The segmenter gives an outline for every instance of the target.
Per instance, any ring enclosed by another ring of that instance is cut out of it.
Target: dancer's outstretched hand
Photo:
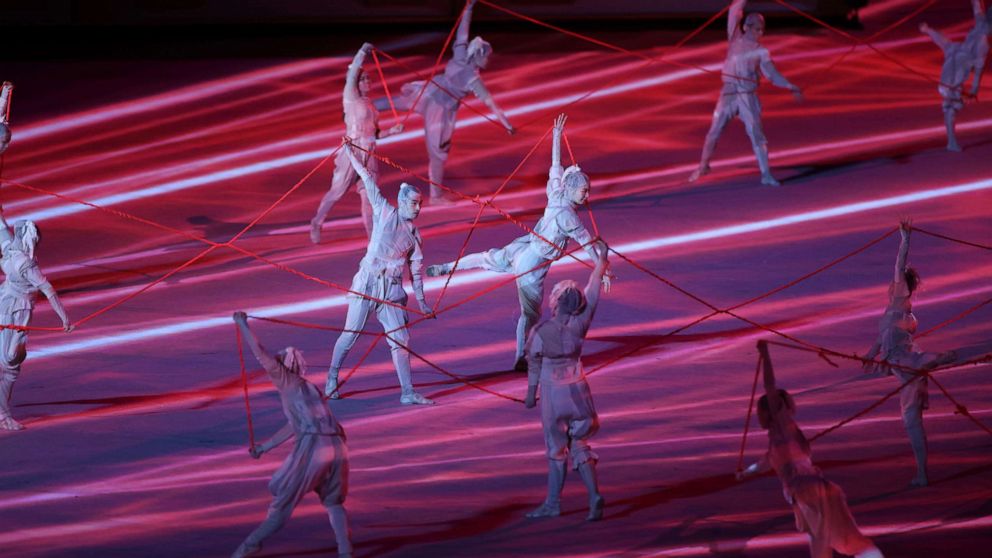
[[[264,453],[264,451],[261,447],[257,446],[253,446],[248,450],[251,457],[255,459],[259,459]]]
[[[556,117],[554,124],[554,132],[559,135],[563,130],[565,126],[567,120],[567,116],[564,112]]]
[[[247,322],[247,314],[242,311],[237,311],[233,313],[232,317],[235,323],[239,323],[239,324]]]

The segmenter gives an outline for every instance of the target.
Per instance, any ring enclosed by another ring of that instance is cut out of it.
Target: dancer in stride
[[[405,84],[395,102],[397,110],[409,110],[416,101],[414,110],[423,116],[425,123],[425,137],[429,163],[429,179],[431,183],[431,202],[443,202],[443,190],[437,185],[443,185],[445,163],[448,158],[460,101],[471,92],[487,106],[511,135],[516,131],[482,82],[479,70],[486,69],[492,50],[491,44],[479,37],[468,40],[473,8],[477,0],[468,0],[458,27],[452,49],[452,57],[446,64],[444,73],[433,78],[430,83],[418,81]],[[388,108],[388,99],[380,98],[374,102],[379,111]]]
[[[973,75],[970,97],[977,97],[989,49],[988,36],[992,31],[992,6],[987,13],[982,10],[981,0],[971,0],[975,20],[975,24],[963,42],[954,42],[924,22],[919,25],[920,31],[929,36],[944,53],[944,60],[938,90],[943,100],[943,109],[948,141],[946,150],[958,152],[961,148],[957,140],[955,130],[956,115],[963,108],[964,102],[962,92],[969,75]]]
[[[554,124],[552,154],[552,162],[546,189],[547,205],[542,217],[535,226],[533,233],[518,238],[502,248],[466,255],[458,263],[458,269],[478,268],[501,273],[512,273],[518,276],[516,282],[521,309],[516,331],[515,370],[522,371],[528,369],[524,354],[524,344],[531,329],[540,319],[544,280],[552,261],[563,255],[569,238],[584,247],[594,262],[606,255],[597,253],[590,234],[578,218],[576,208],[585,203],[590,191],[589,177],[575,164],[563,170],[561,163],[561,141],[567,115],[562,114],[557,117]],[[433,277],[452,273],[455,268],[455,261],[427,267],[427,275]],[[603,276],[604,285],[609,291],[610,279],[608,274]]]
[[[250,329],[245,312],[234,312],[233,318],[251,351],[266,371],[279,393],[287,423],[267,441],[250,449],[251,456],[256,459],[293,437],[295,438],[293,450],[273,476],[269,484],[269,489],[273,496],[266,519],[245,539],[232,556],[236,558],[253,555],[259,552],[265,539],[280,529],[307,492],[316,492],[327,511],[337,541],[339,558],[352,558],[352,548],[349,536],[347,513],[343,506],[348,490],[348,461],[345,432],[325,403],[318,388],[306,379],[306,363],[300,351],[293,347],[288,347],[274,356],[267,352]]]
[[[34,256],[41,235],[33,221],[16,221],[13,227],[9,226],[0,207],[0,250],[2,254],[0,265],[5,276],[0,288],[0,322],[4,327],[0,331],[0,430],[21,430],[25,427],[12,417],[10,403],[13,386],[19,375],[21,364],[26,358],[27,332],[24,328],[30,323],[38,292],[43,293],[62,322],[64,331],[70,332],[73,328],[57,293],[41,272]]]
[[[418,189],[406,183],[401,184],[397,200],[397,208],[389,204],[370,173],[361,162],[355,148],[349,145],[343,148],[364,185],[372,210],[373,227],[366,253],[354,278],[348,296],[348,311],[343,331],[336,341],[324,393],[332,399],[338,399],[338,379],[340,367],[359,335],[370,313],[374,311],[386,333],[394,364],[402,390],[400,401],[404,404],[430,405],[434,402],[414,391],[411,376],[410,355],[406,348],[409,342],[408,317],[404,306],[409,298],[403,287],[402,275],[405,268],[409,267],[414,292],[422,313],[431,314],[431,308],[427,305],[423,290],[422,263],[422,238],[413,222],[419,214],[422,198]]]
[[[9,116],[11,97],[14,87],[12,83],[8,81],[4,81],[0,87],[0,156],[6,151],[11,141],[11,132],[9,126]]]
[[[860,558],[882,558],[882,554],[872,541],[861,533],[852,516],[846,502],[846,496],[840,487],[824,478],[823,473],[812,463],[810,445],[795,421],[795,402],[786,390],[776,388],[772,363],[766,341],[758,341],[758,348],[762,359],[765,393],[758,401],[758,417],[760,425],[768,432],[769,444],[768,451],[759,462],[753,464],[738,474],[738,480],[771,468],[775,470],[782,484],[785,498],[793,507],[797,530],[808,533],[810,541],[810,554],[812,558],[831,558],[834,551]]]
[[[734,0],[729,10],[728,21],[728,54],[722,70],[723,89],[715,110],[712,123],[706,138],[699,167],[690,175],[689,182],[694,182],[711,170],[709,164],[721,134],[728,123],[735,116],[741,119],[752,144],[762,176],[761,181],[764,185],[778,186],[779,182],[771,175],[768,156],[767,142],[761,125],[761,107],[757,92],[760,77],[759,71],[776,86],[791,90],[798,101],[802,99],[800,89],[780,74],[774,65],[767,49],[759,43],[765,29],[765,19],[760,13],[751,13],[744,17],[744,6],[747,0]]]
[[[527,408],[534,408],[539,385],[541,393],[541,417],[549,461],[548,492],[545,501],[536,509],[525,515],[530,518],[556,516],[560,515],[560,497],[566,474],[566,458],[571,457],[573,469],[577,469],[588,491],[589,505],[588,522],[602,519],[605,502],[599,491],[595,466],[598,458],[588,444],[588,439],[598,431],[599,423],[580,359],[583,343],[598,304],[600,287],[606,271],[606,245],[599,240],[597,248],[599,256],[583,293],[575,281],[562,281],[555,285],[550,296],[551,318],[535,327],[528,341],[528,390],[525,402]]]
[[[378,161],[373,154],[376,148],[376,140],[396,134],[403,130],[403,124],[397,124],[384,133],[379,130],[378,110],[367,96],[370,88],[370,78],[363,68],[363,62],[374,45],[365,42],[349,66],[343,96],[343,106],[347,137],[351,138],[352,142],[363,149],[360,158],[374,180],[378,180]],[[344,149],[340,149],[335,158],[335,166],[330,187],[320,203],[316,214],[311,221],[310,238],[315,245],[320,242],[322,224],[334,205],[344,194],[351,185],[357,182],[357,176]],[[357,191],[361,199],[361,212],[367,235],[371,235],[372,223],[371,207],[364,188],[359,181]]]

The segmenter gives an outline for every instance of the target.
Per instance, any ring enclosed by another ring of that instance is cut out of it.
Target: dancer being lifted
[[[369,172],[362,164],[356,149],[349,145],[343,148],[363,183],[372,209],[373,226],[366,254],[361,261],[359,270],[355,275],[348,296],[348,311],[343,331],[336,341],[324,393],[332,399],[338,399],[338,375],[343,362],[362,330],[370,313],[374,311],[387,336],[393,360],[402,390],[401,404],[429,405],[434,402],[414,391],[411,376],[410,355],[406,348],[409,342],[408,317],[404,307],[408,299],[402,280],[403,270],[408,267],[415,296],[422,312],[429,315],[432,309],[427,305],[423,290],[422,263],[422,239],[413,221],[419,215],[422,197],[418,189],[406,183],[401,184],[395,208],[389,204]]]
[[[429,179],[431,183],[431,202],[443,202],[443,190],[437,186],[443,184],[445,163],[449,153],[460,101],[471,92],[487,106],[511,136],[515,131],[507,117],[496,103],[482,81],[479,71],[487,67],[492,48],[490,44],[478,36],[469,41],[469,32],[473,8],[477,0],[468,0],[458,27],[452,49],[452,57],[447,63],[443,74],[434,77],[421,96],[420,90],[426,86],[424,81],[411,82],[404,85],[399,96],[394,100],[397,110],[409,110],[416,101],[415,111],[424,117],[426,147],[429,159]],[[374,102],[379,111],[388,108],[388,99],[380,98]]]
[[[14,88],[13,84],[8,81],[4,81],[0,87],[0,156],[6,151],[11,141],[11,132],[9,126],[9,112],[12,92]]]
[[[16,221],[12,229],[8,224],[0,206],[0,250],[2,254],[0,265],[5,276],[0,288],[0,323],[14,327],[4,327],[0,332],[0,430],[21,430],[25,427],[12,417],[10,407],[12,388],[20,373],[20,367],[26,356],[27,331],[15,328],[29,326],[38,292],[43,293],[60,319],[66,332],[72,331],[73,327],[55,290],[39,269],[34,253],[41,235],[33,221]]]
[[[466,255],[458,263],[458,269],[481,269],[518,275],[516,281],[521,310],[516,332],[515,370],[524,371],[527,365],[524,355],[524,344],[531,329],[540,318],[544,283],[551,261],[563,255],[569,238],[585,248],[594,262],[600,258],[589,233],[576,214],[576,208],[586,202],[590,188],[589,177],[575,164],[563,170],[561,163],[561,139],[567,115],[562,114],[555,119],[553,136],[552,163],[546,188],[547,205],[542,217],[535,226],[533,233],[518,238],[502,248]],[[427,267],[427,275],[432,277],[453,273],[455,261]],[[607,274],[603,276],[604,287],[609,291],[611,277]]]
[[[728,52],[722,71],[723,85],[720,98],[716,106],[711,127],[706,137],[699,166],[689,177],[689,182],[694,182],[711,170],[709,164],[718,141],[725,127],[734,116],[740,118],[751,141],[762,176],[762,184],[778,186],[779,182],[772,176],[769,165],[767,143],[761,124],[761,106],[757,93],[760,78],[759,71],[776,86],[791,90],[798,101],[802,99],[800,88],[791,83],[778,72],[767,49],[759,43],[765,29],[765,19],[760,13],[750,13],[743,19],[745,0],[734,0],[728,13]]]
[[[384,133],[379,130],[378,110],[367,96],[370,88],[370,78],[363,68],[363,62],[374,45],[365,42],[349,66],[343,96],[343,106],[346,134],[353,143],[365,150],[358,155],[374,181],[378,179],[378,161],[373,154],[376,148],[376,140],[396,134],[403,130],[403,124],[397,124]],[[334,205],[344,194],[351,185],[358,182],[357,191],[361,199],[361,212],[367,235],[371,235],[372,223],[372,211],[364,188],[358,180],[345,149],[340,149],[335,158],[335,166],[330,187],[320,202],[317,212],[310,223],[310,239],[315,244],[320,242],[322,224]]]
[[[769,444],[767,453],[760,460],[738,474],[738,479],[772,468],[780,479],[786,501],[793,506],[797,530],[807,533],[810,539],[810,554],[812,558],[831,558],[834,550],[861,558],[882,558],[882,554],[872,541],[861,533],[849,510],[843,490],[837,485],[825,479],[822,473],[812,462],[810,445],[795,421],[795,402],[786,390],[776,388],[772,364],[766,342],[758,341],[758,348],[762,358],[765,393],[758,401],[758,417],[760,425],[768,432]]]
[[[530,518],[560,515],[560,497],[566,474],[566,458],[571,457],[572,467],[578,471],[589,493],[589,512],[586,520],[595,521],[602,518],[605,502],[599,492],[595,467],[598,457],[589,446],[588,439],[598,431],[599,423],[580,359],[583,343],[598,304],[600,287],[606,272],[607,245],[598,240],[598,258],[583,293],[575,281],[561,281],[553,288],[550,298],[552,318],[536,326],[529,337],[527,351],[528,367],[528,390],[525,402],[527,408],[534,408],[539,385],[541,393],[541,418],[549,461],[548,492],[545,501],[535,510],[525,515]]]
[[[279,393],[287,423],[267,441],[250,449],[251,456],[256,459],[294,436],[293,450],[270,480],[269,489],[273,496],[266,518],[244,541],[233,554],[233,558],[253,555],[259,552],[265,539],[280,529],[307,492],[316,492],[327,511],[338,544],[338,555],[343,558],[352,558],[352,548],[349,537],[347,513],[343,506],[348,490],[348,460],[345,433],[325,403],[318,388],[305,378],[306,364],[301,353],[295,347],[288,347],[274,356],[265,350],[250,329],[245,312],[234,312],[233,318],[253,354],[266,371]]]
[[[943,109],[948,140],[947,151],[961,151],[955,132],[956,115],[964,106],[962,91],[969,74],[973,74],[970,96],[977,97],[989,49],[988,36],[992,31],[992,6],[986,14],[982,9],[981,0],[971,0],[975,20],[975,24],[963,42],[954,42],[924,22],[919,25],[920,32],[928,35],[944,53],[944,60],[938,90],[943,100]]]

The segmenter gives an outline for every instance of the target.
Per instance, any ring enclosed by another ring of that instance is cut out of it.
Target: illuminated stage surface
[[[713,75],[596,50],[548,31],[515,48],[512,36],[491,36],[497,52],[485,81],[516,124],[539,118],[512,138],[463,107],[448,170],[448,184],[469,195],[490,195],[545,132],[558,106],[615,78],[617,82],[568,111],[570,147],[593,180],[592,206],[598,226],[613,248],[718,307],[730,306],[793,280],[880,237],[905,214],[924,229],[989,245],[992,107],[970,103],[959,116],[963,154],[946,153],[936,86],[861,48],[825,72],[850,43],[825,31],[805,29],[794,34],[771,27],[765,40],[784,74],[807,89],[807,103],[795,104],[787,92],[763,86],[764,123],[780,188],[761,187],[744,128],[734,121],[717,150],[713,175],[690,187],[684,180],[696,163],[719,86]],[[671,337],[664,334],[709,313],[707,308],[615,257],[616,289],[602,300],[584,352],[590,370],[642,344],[648,347],[592,373],[590,382],[603,427],[593,441],[607,505],[605,522],[585,524],[586,493],[574,472],[567,480],[560,519],[524,520],[544,496],[546,467],[538,411],[460,384],[414,360],[415,382],[439,404],[432,408],[401,407],[386,345],[377,345],[332,408],[350,435],[351,489],[348,499],[356,556],[804,556],[807,551],[773,475],[738,483],[733,479],[756,358],[754,340],[774,336],[730,317],[714,318]],[[12,408],[29,429],[0,436],[0,546],[5,557],[227,556],[263,517],[269,498],[265,485],[290,446],[250,460],[232,310],[340,327],[346,313],[342,293],[221,247],[194,265],[82,326],[74,334],[33,333]],[[340,90],[346,58],[324,59],[81,64],[64,80],[69,64],[36,63],[33,76],[21,80],[13,109],[15,142],[8,153],[3,178],[87,200],[225,243],[325,157],[340,135]],[[992,440],[932,387],[928,427],[932,487],[909,491],[913,462],[895,400],[814,443],[816,462],[846,491],[856,520],[889,556],[981,556],[992,524]],[[76,320],[106,306],[196,256],[204,244],[90,208],[5,185],[2,197],[8,218],[38,218],[44,235],[38,257]],[[873,342],[898,242],[895,235],[822,273],[739,311],[745,317],[833,350],[863,353]],[[497,392],[522,398],[524,377],[511,371],[516,290],[506,285],[413,327],[411,346],[428,360]],[[348,285],[366,246],[354,193],[344,197],[325,228],[323,245],[311,246],[305,227],[330,178],[326,164],[236,245],[327,281]],[[893,378],[865,379],[855,363],[774,347],[779,382],[797,395],[799,422],[810,436],[873,403],[896,387]],[[991,296],[989,251],[917,234],[909,258],[925,279],[915,307],[925,331]],[[319,556],[334,552],[333,535],[317,498],[308,496],[284,529],[268,541],[263,556]],[[419,221],[428,264],[454,259],[478,207],[468,202],[424,210]],[[550,146],[546,141],[494,203],[530,225],[540,216]],[[254,321],[252,326],[270,349],[292,343],[308,354],[312,379],[322,384],[335,333]],[[940,382],[981,421],[992,425],[992,384],[988,365],[945,371]],[[915,31],[915,20],[878,39],[878,48],[936,77],[942,53]],[[936,352],[990,339],[992,327],[987,306],[919,341]],[[258,369],[251,374],[253,423],[259,438],[273,433],[283,421],[276,394]],[[403,135],[381,142],[381,153],[423,174],[427,168],[418,116]],[[718,70],[725,48],[715,28],[678,50],[674,59]],[[468,244],[471,251],[499,246],[523,233],[489,209]],[[444,308],[506,278],[490,273],[457,274],[440,307]],[[907,12],[906,2],[882,2],[863,15],[869,30],[881,28]],[[586,280],[578,263],[560,261],[548,278]],[[748,441],[748,463],[761,455],[766,436],[755,426]],[[401,179],[423,183],[391,169],[381,179],[391,199]],[[33,326],[56,324],[49,306],[41,302]],[[393,91],[411,74],[385,63]],[[357,363],[370,342],[363,338],[345,364]],[[427,298],[434,303],[444,281],[431,279]],[[967,30],[963,19],[943,22],[957,35]],[[660,39],[646,33],[630,35],[626,44]],[[425,71],[431,56],[403,59]],[[443,36],[407,38],[440,46]]]

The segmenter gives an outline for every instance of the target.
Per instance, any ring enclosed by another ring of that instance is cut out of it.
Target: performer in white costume
[[[17,221],[12,229],[8,224],[0,207],[0,250],[2,254],[0,265],[5,276],[0,288],[0,323],[11,326],[26,327],[30,322],[38,292],[43,293],[60,319],[66,332],[72,331],[72,327],[57,293],[41,272],[33,254],[41,237],[36,226],[32,221]],[[12,417],[10,407],[12,388],[19,375],[21,364],[26,356],[27,331],[5,327],[0,332],[0,429],[19,430],[25,428]]]
[[[344,330],[336,341],[324,393],[334,399],[338,398],[338,375],[343,362],[365,324],[369,314],[374,311],[381,325],[388,334],[387,339],[402,390],[401,403],[427,405],[434,402],[414,391],[411,377],[410,354],[405,348],[409,343],[408,316],[404,306],[409,299],[402,283],[403,270],[408,267],[415,296],[422,312],[429,315],[432,309],[427,305],[423,290],[422,263],[422,240],[413,220],[419,215],[422,197],[418,189],[406,183],[401,185],[397,201],[398,209],[389,204],[369,172],[362,164],[354,148],[346,146],[343,150],[347,153],[351,163],[363,182],[372,209],[373,227],[366,253],[354,278],[348,296],[349,304]],[[367,298],[353,293],[360,293],[372,298]],[[396,305],[383,303],[387,301]]]
[[[394,101],[397,109],[408,110],[416,103],[414,110],[423,116],[425,123],[425,137],[429,163],[429,178],[431,182],[431,202],[443,201],[443,190],[436,185],[443,184],[445,163],[448,157],[460,102],[470,91],[487,106],[511,136],[515,131],[504,113],[496,103],[482,81],[479,71],[487,67],[492,46],[480,37],[468,40],[472,13],[476,0],[468,0],[457,30],[452,50],[452,58],[447,62],[443,74],[435,76],[421,95],[426,82],[418,81],[405,84]],[[381,98],[374,102],[379,111],[388,108],[388,99]]]
[[[14,88],[13,84],[8,81],[4,81],[0,87],[0,156],[6,151],[11,141],[11,134],[9,126],[9,112],[12,92]]]
[[[943,109],[948,140],[947,151],[961,151],[955,132],[956,115],[964,106],[962,91],[969,75],[973,74],[970,96],[975,97],[978,93],[989,49],[988,36],[992,31],[992,6],[987,13],[982,10],[981,0],[971,0],[975,20],[975,24],[963,42],[954,42],[924,22],[919,25],[920,31],[927,35],[940,47],[944,54],[944,60],[938,90],[943,100]]]
[[[534,233],[520,237],[504,247],[464,256],[458,263],[458,269],[470,269],[477,268],[518,275],[516,281],[521,309],[516,332],[515,369],[525,371],[524,344],[531,329],[540,318],[544,281],[552,261],[562,255],[570,238],[585,248],[594,262],[599,258],[591,236],[578,217],[575,209],[586,202],[590,188],[589,177],[575,164],[564,170],[561,164],[561,141],[566,117],[563,113],[555,120],[553,136],[552,161],[546,190],[547,205],[543,215],[534,228]],[[427,276],[440,276],[453,272],[455,261],[427,267]],[[608,274],[603,277],[604,286],[609,289],[610,279]]]
[[[369,75],[363,69],[363,62],[374,45],[365,42],[349,65],[343,95],[343,110],[347,137],[351,138],[352,143],[365,150],[359,155],[362,162],[374,180],[378,180],[378,161],[372,154],[376,148],[376,140],[396,134],[403,130],[403,124],[397,124],[385,132],[380,132],[378,110],[367,96],[370,89]],[[345,149],[340,149],[335,158],[335,166],[330,187],[320,202],[317,212],[311,221],[310,239],[315,244],[320,242],[322,224],[334,205],[344,194],[351,185],[357,183],[357,191],[361,198],[361,210],[366,233],[371,235],[372,223],[371,208],[364,189],[348,159]]]
[[[762,356],[765,392],[758,402],[758,417],[760,425],[768,431],[769,444],[767,453],[760,460],[738,474],[738,479],[773,468],[781,481],[785,499],[793,508],[797,531],[808,533],[811,558],[831,558],[835,551],[860,558],[882,558],[882,554],[872,541],[861,533],[849,510],[843,489],[825,478],[822,473],[812,462],[810,445],[795,421],[795,403],[787,391],[776,387],[772,364],[766,342],[760,341],[757,345]]]
[[[761,107],[757,92],[761,73],[775,85],[792,91],[797,100],[802,100],[800,89],[780,74],[774,65],[767,49],[759,43],[765,29],[764,17],[758,13],[751,13],[743,17],[746,0],[734,0],[728,13],[728,53],[722,72],[723,87],[714,114],[712,123],[706,138],[699,167],[690,175],[689,182],[694,182],[711,170],[709,164],[721,134],[726,126],[735,116],[741,119],[752,144],[762,176],[762,184],[778,186],[779,182],[772,176],[769,165],[767,143],[761,124]]]
[[[347,513],[343,506],[347,494],[349,468],[345,433],[325,403],[318,388],[305,378],[306,364],[301,353],[293,347],[288,347],[276,355],[271,355],[264,349],[250,329],[245,312],[235,312],[233,317],[247,344],[278,390],[287,423],[267,441],[250,449],[251,456],[256,458],[295,437],[293,450],[273,476],[269,484],[269,489],[273,496],[266,518],[244,541],[233,554],[233,558],[239,558],[260,552],[264,540],[282,527],[294,509],[308,492],[316,492],[327,511],[338,544],[338,555],[342,558],[352,558],[352,548],[349,536]]]
[[[571,457],[573,469],[577,469],[588,491],[589,499],[588,521],[601,520],[605,503],[599,491],[595,467],[598,457],[589,446],[588,439],[598,431],[599,423],[581,361],[582,345],[598,304],[600,287],[607,268],[606,247],[600,240],[597,245],[599,257],[583,292],[575,281],[561,281],[553,288],[550,299],[552,317],[534,328],[529,338],[527,347],[528,371],[528,391],[525,402],[527,408],[534,408],[539,385],[541,394],[541,418],[549,461],[548,492],[545,501],[526,516],[531,518],[560,515],[560,497],[566,473],[566,458]]]

